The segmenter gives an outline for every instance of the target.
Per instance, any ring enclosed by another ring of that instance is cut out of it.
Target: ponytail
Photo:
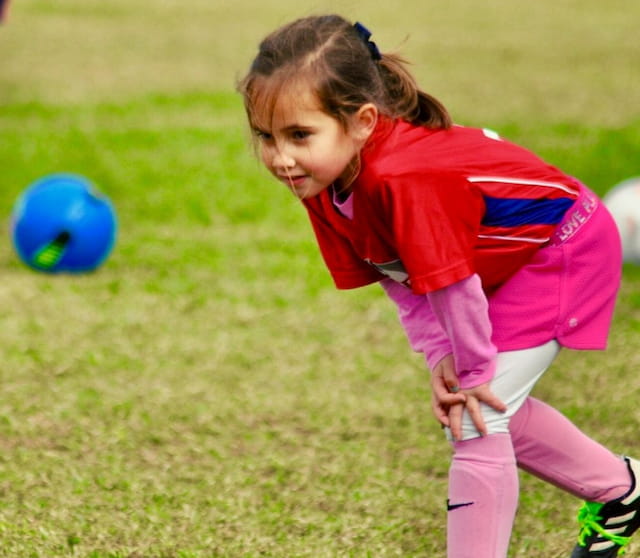
[[[452,120],[447,110],[441,102],[434,97],[419,89],[415,79],[406,68],[407,63],[400,55],[384,53],[377,63],[385,90],[386,94],[385,104],[391,116],[404,119],[414,124],[432,128],[439,128],[446,129],[452,126]]]

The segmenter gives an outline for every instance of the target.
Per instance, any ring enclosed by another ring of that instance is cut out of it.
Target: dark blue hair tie
[[[358,22],[356,22],[353,26],[356,31],[369,50],[370,53],[373,60],[377,61],[381,60],[382,56],[375,42],[371,42],[370,38],[372,34],[365,26]]]

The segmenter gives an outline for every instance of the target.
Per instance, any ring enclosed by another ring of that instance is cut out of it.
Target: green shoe
[[[619,498],[603,504],[595,502],[585,502],[578,514],[578,520],[581,526],[578,542],[571,554],[571,558],[614,558],[625,553],[625,548],[628,544],[631,536],[640,526],[640,486],[636,481],[640,472],[640,461],[624,457],[632,477],[632,484],[628,493]]]

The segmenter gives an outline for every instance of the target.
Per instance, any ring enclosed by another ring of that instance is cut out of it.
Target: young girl
[[[598,198],[580,182],[492,132],[453,125],[443,104],[419,89],[399,56],[381,53],[366,28],[335,15],[303,18],[279,29],[264,39],[247,76],[239,86],[264,165],[300,199],[306,208],[326,264],[338,288],[349,289],[379,282],[396,306],[413,349],[424,353],[432,375],[433,411],[448,433],[454,451],[449,476],[447,543],[448,558],[505,558],[518,500],[518,466],[587,501],[579,515],[583,527],[571,557],[614,557],[640,525],[640,462],[615,455],[585,435],[557,411],[528,394],[563,346],[578,349],[604,349],[620,276],[620,244],[615,225]]]

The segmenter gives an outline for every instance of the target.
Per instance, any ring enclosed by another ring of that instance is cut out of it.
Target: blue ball
[[[61,272],[80,273],[94,270],[106,260],[114,246],[117,230],[117,222],[115,210],[109,199],[102,194],[84,177],[68,174],[55,174],[44,177],[30,185],[19,197],[12,212],[11,227],[12,241],[17,254],[24,263],[35,270],[52,273]]]

